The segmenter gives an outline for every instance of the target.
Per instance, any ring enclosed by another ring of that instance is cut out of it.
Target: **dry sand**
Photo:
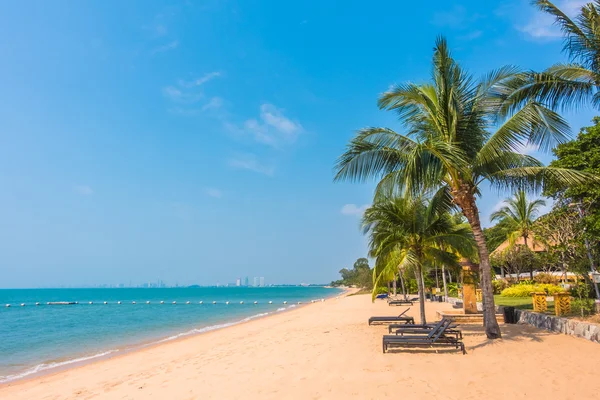
[[[479,326],[463,326],[468,355],[453,352],[437,354],[430,350],[381,354],[381,337],[386,331],[385,326],[367,326],[367,318],[372,315],[397,315],[405,307],[391,307],[381,300],[372,305],[369,296],[351,296],[337,300],[333,299],[244,324],[149,348],[53,374],[0,387],[0,399],[169,399],[433,399],[600,399],[600,381],[598,377],[599,345],[584,340],[539,330],[526,326],[503,326],[504,340],[488,342]],[[427,302],[426,306],[429,319],[434,320],[436,309],[450,309],[448,304]],[[416,316],[418,309],[416,304],[409,313]]]

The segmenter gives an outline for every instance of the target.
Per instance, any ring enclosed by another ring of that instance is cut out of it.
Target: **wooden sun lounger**
[[[405,305],[412,305],[414,304],[412,300],[404,299],[393,299],[395,300],[390,300],[388,301],[388,305],[392,306]]]
[[[404,316],[404,314],[411,308],[407,308],[407,309],[397,316],[374,316],[368,319],[369,326],[375,323],[396,323],[403,322],[406,324],[414,324],[414,318],[409,316]]]
[[[390,324],[388,327],[388,332],[397,334],[395,335],[415,334],[419,335],[424,334],[428,334],[433,329],[439,329],[442,322],[446,320],[444,317],[442,320],[434,324]],[[454,324],[450,324],[447,328],[445,332],[446,336],[448,334],[455,336],[458,340],[458,338],[462,339],[462,330],[456,329],[458,325]]]
[[[384,335],[382,341],[383,350],[384,354],[390,347],[453,347],[460,350],[466,355],[466,351],[463,342],[459,339],[458,339],[444,335],[448,328],[453,322],[449,320],[442,320],[438,328],[431,329],[427,335],[399,336],[401,335]]]

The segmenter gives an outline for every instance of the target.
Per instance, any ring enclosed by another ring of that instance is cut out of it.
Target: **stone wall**
[[[517,323],[528,324],[540,329],[544,329],[549,331],[561,333],[586,339],[596,343],[600,343],[600,326],[585,322],[549,315],[523,310],[515,309]]]

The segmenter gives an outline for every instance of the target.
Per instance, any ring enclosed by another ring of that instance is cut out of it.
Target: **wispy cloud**
[[[211,197],[216,198],[221,198],[223,195],[222,191],[216,188],[206,188],[205,191],[206,194]]]
[[[83,196],[89,196],[94,194],[94,192],[92,188],[90,186],[86,185],[76,185],[74,188],[75,192]]]
[[[362,216],[367,208],[371,205],[368,204],[362,205],[363,206],[358,206],[355,204],[346,204],[340,210],[341,214],[349,216]]]
[[[189,104],[196,103],[202,99],[204,95],[198,88],[208,82],[217,77],[221,76],[221,72],[211,72],[189,82],[181,80],[175,85],[170,85],[163,87],[162,91],[164,96],[175,102]],[[215,107],[215,102],[209,107]]]
[[[529,155],[539,150],[539,146],[531,144],[520,145],[516,150],[516,152],[525,155]]]
[[[179,81],[179,85],[183,87],[190,88],[198,86],[201,86],[206,83],[214,79],[215,78],[219,77],[223,74],[219,71],[214,72],[207,73],[202,76],[202,77],[188,81],[181,80]]]
[[[219,97],[213,97],[209,100],[210,101],[203,106],[202,107],[202,111],[213,111],[221,109],[223,107],[224,103],[223,99]]]
[[[161,46],[154,48],[151,52],[152,55],[165,52],[176,49],[179,45],[179,41],[178,40],[174,40],[170,42]]]
[[[231,168],[238,169],[242,169],[251,171],[269,176],[271,176],[274,174],[275,170],[273,166],[266,165],[258,161],[256,155],[252,154],[244,154],[228,159],[227,163]]]
[[[534,38],[541,39],[556,39],[562,37],[563,35],[559,28],[554,24],[555,18],[548,14],[535,9],[534,13],[527,23],[516,28]],[[583,6],[589,2],[589,0],[560,0],[555,2],[555,5],[561,9],[566,15],[572,18],[578,14],[582,6]]]
[[[271,104],[265,103],[260,106],[260,112],[259,117],[246,120],[241,126],[228,122],[224,123],[225,128],[234,133],[250,135],[256,142],[276,148],[280,148],[294,143],[303,131],[301,124],[285,116],[283,111]]]

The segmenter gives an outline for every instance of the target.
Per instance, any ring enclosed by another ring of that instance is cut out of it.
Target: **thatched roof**
[[[527,244],[530,250],[534,252],[543,252],[547,251],[547,247],[542,243],[531,238],[528,238]],[[502,252],[511,247],[510,241],[507,239],[494,250],[490,255],[498,254]],[[513,245],[517,245],[524,246],[524,237],[519,237]]]

